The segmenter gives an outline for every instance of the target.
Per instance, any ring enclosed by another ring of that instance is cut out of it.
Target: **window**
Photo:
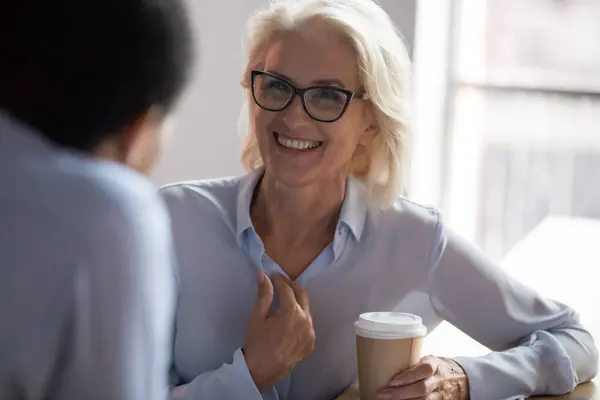
[[[600,70],[600,0],[457,0],[454,4],[452,23],[450,89],[448,94],[446,132],[443,204],[451,224],[494,256],[500,258],[547,216],[556,214],[600,219]]]
[[[411,182],[411,195],[419,201],[436,202],[441,207],[449,226],[478,245],[526,284],[549,296],[573,306],[593,333],[600,335],[600,320],[592,305],[600,301],[593,279],[585,279],[600,261],[596,248],[600,234],[600,45],[600,0],[453,0],[433,3],[424,1],[419,4],[415,54],[416,111],[416,161]],[[425,352],[438,355],[479,355],[488,351],[446,322],[428,337]]]

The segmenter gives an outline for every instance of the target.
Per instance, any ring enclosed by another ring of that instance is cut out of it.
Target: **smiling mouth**
[[[323,141],[312,141],[306,140],[288,139],[283,137],[276,132],[273,132],[275,136],[276,141],[279,146],[289,149],[301,151],[307,151],[316,149],[323,145]]]

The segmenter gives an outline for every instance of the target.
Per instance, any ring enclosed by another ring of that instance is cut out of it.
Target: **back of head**
[[[117,135],[152,107],[159,107],[167,112],[175,103],[187,80],[193,57],[190,27],[181,0],[1,0],[0,8],[0,107],[59,145],[88,152],[111,135]]]
[[[409,160],[410,124],[410,75],[411,65],[405,42],[389,16],[375,0],[272,0],[270,7],[254,16],[248,23],[249,57],[243,79],[245,88],[249,88],[250,71],[259,68],[270,45],[280,36],[288,32],[297,32],[310,35],[314,22],[330,27],[342,35],[354,50],[361,83],[376,115],[378,135],[365,154],[355,154],[351,174],[366,183],[371,204],[377,209],[384,209],[392,204],[401,192]],[[249,129],[242,155],[242,161],[247,169],[251,170],[262,166],[262,161],[250,118]],[[247,103],[251,103],[251,94],[249,89]]]

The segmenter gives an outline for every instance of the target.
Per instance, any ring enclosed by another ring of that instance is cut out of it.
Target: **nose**
[[[310,118],[305,111],[302,103],[302,99],[300,95],[296,94],[291,103],[287,108],[282,111],[284,120],[287,125],[291,128],[296,128],[301,126],[310,124]]]

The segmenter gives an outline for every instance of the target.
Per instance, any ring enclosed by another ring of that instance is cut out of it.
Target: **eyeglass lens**
[[[334,87],[324,86],[318,86],[309,89],[304,92],[303,98],[307,113],[313,118],[322,121],[332,121],[338,119],[345,109],[348,99],[348,95]],[[297,92],[289,83],[281,79],[271,75],[261,74],[257,74],[254,79],[253,92],[255,100],[259,106],[270,111],[279,111],[287,107]]]

